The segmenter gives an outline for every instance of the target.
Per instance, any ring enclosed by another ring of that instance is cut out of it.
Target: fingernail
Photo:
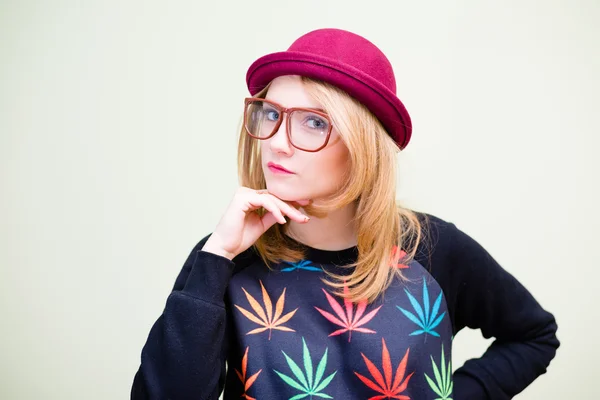
[[[311,219],[307,216],[304,217],[305,222],[307,222]]]

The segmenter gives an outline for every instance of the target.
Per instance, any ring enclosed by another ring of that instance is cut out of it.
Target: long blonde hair
[[[326,284],[335,289],[336,295],[355,301],[366,299],[371,303],[384,292],[396,276],[405,279],[397,263],[406,264],[414,258],[423,234],[423,226],[415,212],[396,203],[396,157],[399,149],[379,121],[364,105],[339,88],[324,82],[302,76],[302,82],[309,93],[325,109],[349,151],[350,165],[341,190],[318,206],[306,206],[305,211],[310,215],[322,216],[331,210],[356,202],[355,224],[357,231],[358,259],[345,267],[354,269],[349,275],[339,275],[325,270],[330,279],[322,279]],[[282,261],[296,262],[303,259],[305,255],[284,233],[284,226],[275,224],[253,244],[266,265]],[[238,172],[240,184],[253,189],[266,189],[266,184],[261,164],[260,144],[246,134],[242,123],[238,146]],[[264,99],[270,85],[254,96]],[[344,285],[349,289],[347,295],[343,291]]]

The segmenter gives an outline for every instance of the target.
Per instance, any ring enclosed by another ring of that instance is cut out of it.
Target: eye
[[[322,118],[321,118],[317,116],[309,116],[311,117],[307,118],[307,123],[308,127],[312,129],[325,130],[328,128],[328,122]]]
[[[279,114],[276,110],[272,109],[265,109],[263,112],[267,119],[273,121],[277,121],[279,118]]]

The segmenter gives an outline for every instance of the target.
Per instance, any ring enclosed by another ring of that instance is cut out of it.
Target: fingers
[[[284,215],[295,221],[302,223],[308,222],[310,218],[305,215],[290,204],[269,193],[267,189],[259,190],[252,190],[247,188],[243,188],[243,196],[248,203],[245,212],[257,209],[262,207],[272,214],[270,218],[274,218],[279,223],[284,224],[287,222]],[[301,200],[293,203],[302,206],[310,203],[310,200]]]
[[[284,217],[282,212],[278,206],[273,200],[273,199],[265,195],[261,194],[254,194],[250,200],[250,204],[251,204],[253,208],[263,207],[264,208],[271,213],[278,223],[284,224],[287,222]]]
[[[278,222],[277,218],[273,213],[269,211],[263,215],[261,219],[262,225],[262,231],[263,233],[267,231],[273,225]]]
[[[310,218],[303,214],[298,210],[275,196],[270,194],[265,194],[262,196],[268,196],[279,208],[284,214],[288,216],[292,219],[298,222],[303,223],[307,222]]]

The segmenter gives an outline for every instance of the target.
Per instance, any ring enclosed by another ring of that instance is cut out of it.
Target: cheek
[[[345,146],[340,146],[340,148],[330,149],[332,151],[322,154],[322,157],[315,157],[310,166],[310,174],[307,174],[306,178],[310,179],[314,182],[316,187],[320,190],[330,191],[339,188],[345,178],[345,175],[349,167],[349,155]]]

